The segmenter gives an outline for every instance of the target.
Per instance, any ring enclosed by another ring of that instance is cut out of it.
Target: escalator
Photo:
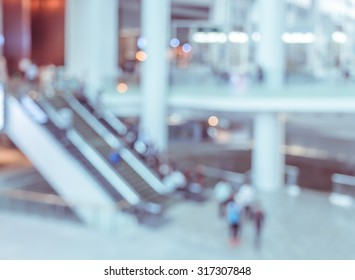
[[[129,211],[130,207],[140,204],[139,198],[130,193],[123,190],[118,191],[102,173],[102,170],[93,165],[91,160],[84,156],[82,147],[85,147],[85,142],[73,141],[76,136],[74,132],[68,135],[61,130],[38,104],[26,95],[16,97],[9,94],[7,98],[6,107],[7,114],[5,132],[21,151],[28,157],[39,172],[53,188],[58,195],[71,206],[71,209],[80,220],[87,224],[92,225],[98,221],[93,212],[100,212],[100,227],[107,227],[118,219],[130,219],[117,209],[125,209]]]
[[[143,163],[139,162],[129,150],[122,146],[122,145],[113,134],[97,121],[95,117],[87,110],[74,98],[69,95],[62,94],[62,95],[57,94],[54,97],[47,100],[55,109],[57,112],[65,108],[71,108],[73,111],[73,128],[92,149],[96,151],[107,164],[110,164],[108,157],[112,151],[120,148],[121,161],[117,164],[111,164],[112,167],[125,183],[131,187],[134,192],[138,195],[140,199],[147,203],[157,204],[164,206],[168,200],[166,196],[160,193],[159,190],[163,191],[164,187],[158,179],[154,177],[144,165]],[[145,179],[142,174],[149,176],[151,181]],[[131,167],[133,162],[136,168]]]
[[[48,130],[58,139],[62,139],[62,144],[71,155],[72,156],[81,163],[81,164],[95,179],[105,190],[114,200],[114,201],[124,209],[129,207],[129,204],[122,196],[108,181],[102,174],[99,170],[97,170],[94,166],[79,150],[67,137],[66,139],[65,133],[54,124],[53,122],[49,121],[45,125]]]
[[[152,175],[156,178],[160,178],[160,175],[157,173],[156,166],[152,167],[146,160],[144,156],[138,153],[133,147],[133,143],[127,139],[127,133],[129,133],[129,130],[125,124],[118,119],[115,115],[108,111],[102,111],[97,119],[100,123],[103,126],[111,133],[116,137],[121,140],[121,143],[125,143],[125,147],[130,150],[131,153],[137,160],[142,162]],[[80,98],[75,98],[81,105],[83,107],[93,115],[96,116],[96,111],[93,105],[86,99]]]

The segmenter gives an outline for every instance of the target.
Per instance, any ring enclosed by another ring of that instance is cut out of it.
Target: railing
[[[82,202],[74,202],[68,203],[63,200],[60,196],[52,194],[45,194],[17,189],[8,190],[0,192],[0,209],[14,211],[22,213],[38,215],[49,218],[61,219],[78,223],[80,223],[79,219],[72,210],[78,207],[87,209],[87,212],[91,213],[92,217],[89,226],[107,230],[114,230],[123,228],[136,223],[136,219],[130,215],[122,213],[122,209],[127,206],[123,205],[117,205],[116,209],[109,208],[102,205],[98,205]]]
[[[231,182],[236,183],[242,184],[246,182],[247,178],[246,174],[229,171],[217,168],[205,166],[203,165],[200,172],[204,175],[208,177],[211,177],[219,179],[223,179]]]
[[[248,171],[244,173],[241,173],[219,169],[219,168],[204,166],[205,165],[201,166],[201,173],[206,176],[215,178],[220,179],[224,179],[228,181],[240,184],[246,183],[246,182],[250,181],[251,175],[251,170]],[[285,185],[288,186],[298,186],[299,168],[295,166],[286,165],[285,172],[286,176],[286,180]]]
[[[101,113],[104,120],[114,128],[120,135],[124,135],[126,134],[128,130],[126,126],[110,112],[106,111],[105,111]]]

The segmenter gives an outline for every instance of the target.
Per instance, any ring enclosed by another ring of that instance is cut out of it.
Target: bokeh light
[[[208,120],[208,124],[213,127],[217,126],[219,121],[219,119],[215,116],[210,116]]]
[[[128,89],[128,85],[125,83],[119,83],[116,88],[119,93],[125,93]]]
[[[170,40],[170,46],[174,48],[178,47],[180,44],[180,43],[179,39],[175,38],[174,38]]]
[[[138,61],[142,62],[146,60],[147,58],[147,54],[143,51],[138,51],[135,56]]]
[[[192,48],[190,44],[186,43],[184,45],[183,43],[182,50],[183,52],[188,53],[192,51]]]

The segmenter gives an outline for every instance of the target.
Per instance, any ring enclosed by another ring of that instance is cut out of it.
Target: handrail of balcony
[[[201,173],[206,176],[215,178],[224,179],[232,182],[239,183],[243,183],[245,182],[247,177],[245,174],[231,171],[229,171],[213,167],[202,165],[201,168]]]
[[[251,174],[252,170],[248,170],[247,172],[243,173],[241,173],[225,170],[218,168],[202,165],[201,168],[201,172],[205,175],[211,177],[223,179],[233,182],[238,183],[244,183],[248,181]],[[286,166],[285,170],[286,178],[286,185],[290,186],[291,185],[297,185],[298,182],[299,168],[295,166],[287,165]]]

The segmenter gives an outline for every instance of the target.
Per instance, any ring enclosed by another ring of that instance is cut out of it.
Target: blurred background
[[[355,259],[354,247],[355,147],[355,27],[355,1],[350,0],[75,0],[0,0],[0,152],[0,259]],[[238,239],[231,235],[228,205],[234,200],[240,210]]]

